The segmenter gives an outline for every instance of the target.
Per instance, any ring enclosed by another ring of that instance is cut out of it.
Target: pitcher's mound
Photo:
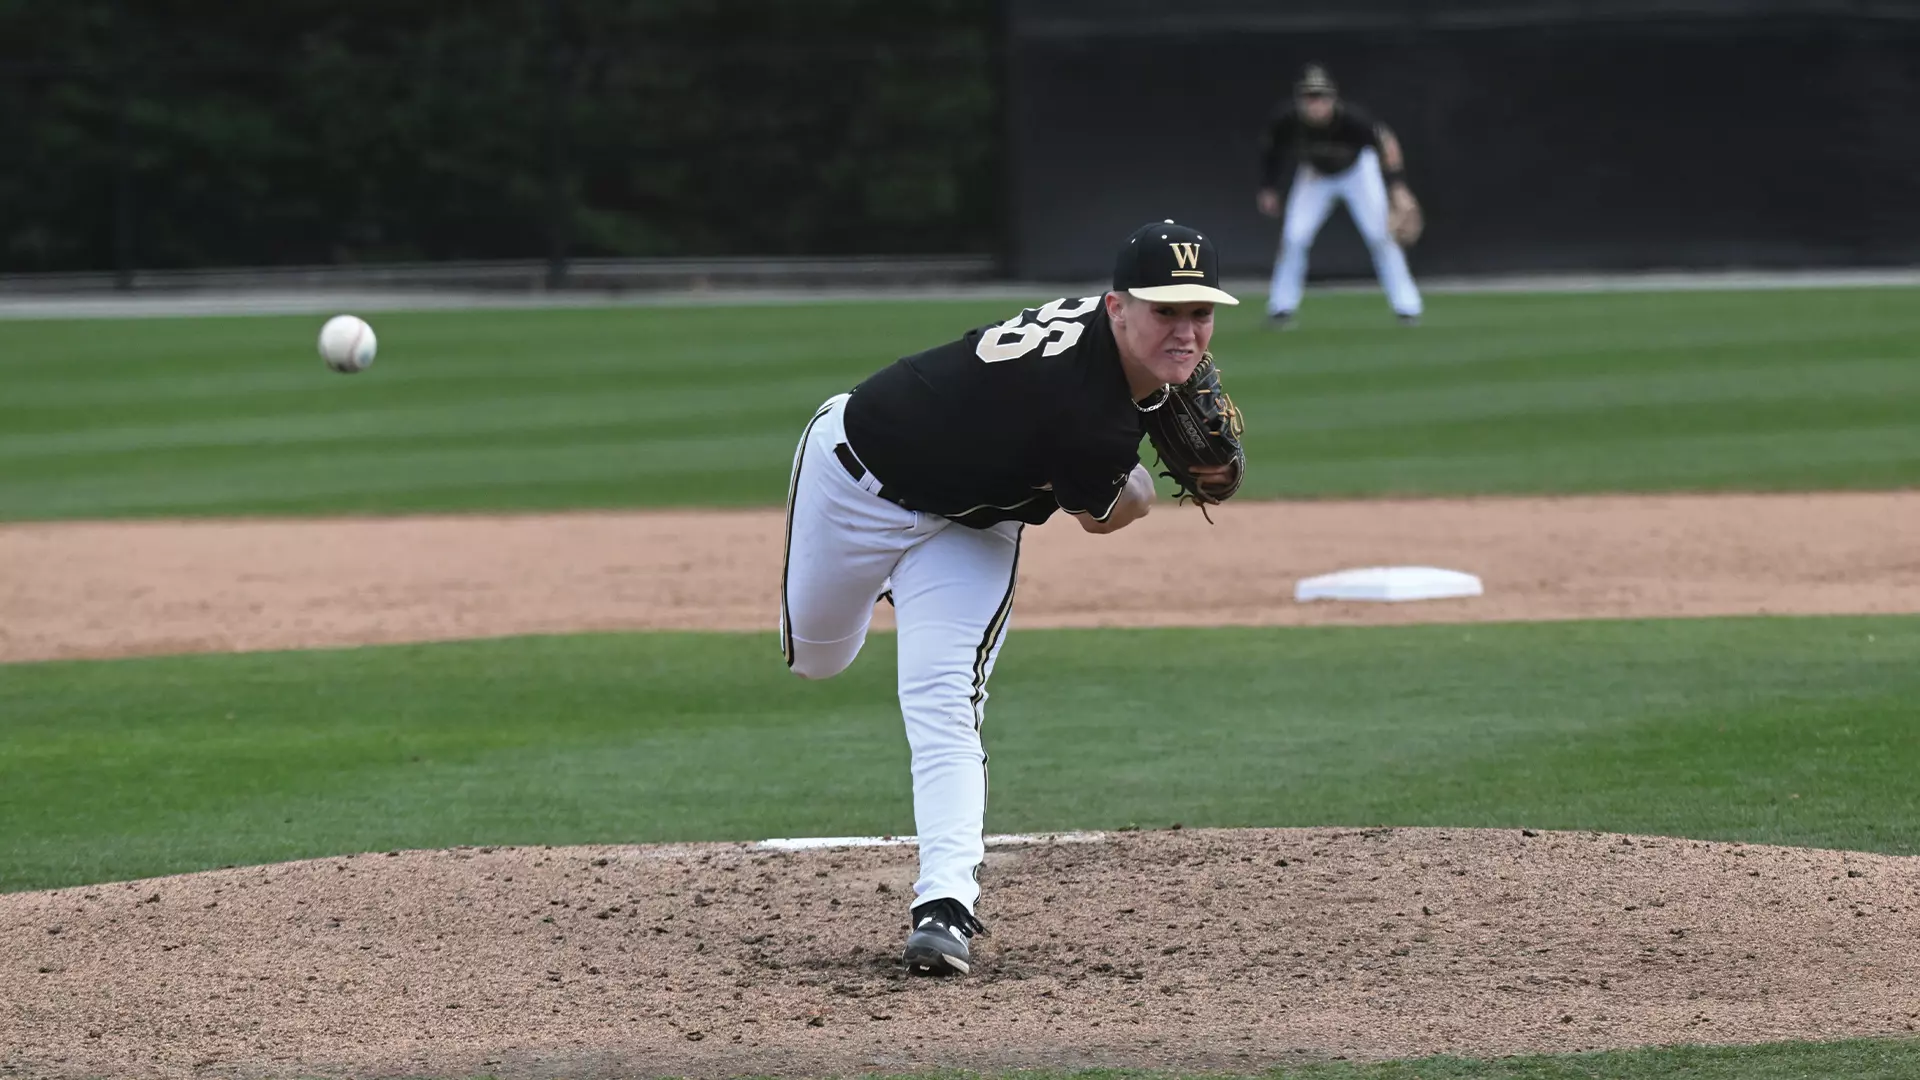
[[[973,1067],[1130,1065],[1251,1069],[1298,1058],[1520,1053],[1677,1042],[1724,1043],[1910,1032],[1920,1020],[1920,859],[1596,834],[1421,829],[1341,830],[1172,831],[997,851],[989,858],[976,977],[944,981],[905,977],[898,967],[915,852],[899,848],[767,853],[744,845],[460,850],[370,855],[0,897],[0,1066],[33,1075],[699,1075],[855,1073],[941,1065]]]

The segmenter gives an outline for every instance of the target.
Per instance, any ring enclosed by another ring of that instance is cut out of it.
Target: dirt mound
[[[1231,504],[1208,527],[1191,508],[1163,506],[1137,526],[1096,540],[1065,520],[1027,531],[1015,627],[1169,625],[1189,626],[1920,612],[1920,569],[1907,538],[1920,533],[1920,492],[1792,495],[1648,496]],[[0,524],[0,661],[178,652],[295,648],[596,630],[717,629],[775,632],[784,519],[778,510],[304,520]],[[1407,605],[1295,604],[1291,590],[1300,577],[1374,563],[1435,564],[1480,574],[1489,590],[1484,598]]]
[[[0,1067],[38,1076],[445,1074],[821,1074],[926,1066],[1133,1065],[1252,1068],[1297,1057],[1479,1054],[1909,1032],[1920,1014],[1920,859],[1593,834],[1384,829],[1163,832],[995,851],[989,861],[980,975],[956,981],[909,980],[896,966],[915,854],[908,847],[773,853],[742,845],[659,848],[476,849],[378,854],[0,897]]]

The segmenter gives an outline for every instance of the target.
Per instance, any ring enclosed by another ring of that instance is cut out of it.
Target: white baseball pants
[[[858,482],[843,463],[845,394],[830,399],[812,418],[796,452],[790,486],[781,619],[782,642],[790,669],[805,679],[828,679],[850,666],[865,641],[876,601],[890,587],[898,631],[898,693],[911,754],[914,811],[921,863],[915,903],[950,897],[973,909],[978,897],[977,870],[982,862],[987,758],[980,737],[987,684],[1009,625],[1022,525],[1016,521],[976,530],[935,515],[911,511],[877,496],[882,483],[869,472]]]
[[[1296,311],[1302,299],[1309,249],[1330,214],[1336,199],[1345,202],[1358,230],[1368,246],[1377,275],[1393,310],[1400,315],[1421,315],[1423,302],[1406,262],[1404,252],[1388,233],[1388,197],[1376,150],[1366,148],[1351,167],[1337,174],[1322,174],[1303,164],[1298,170],[1285,205],[1281,246],[1270,285],[1267,308],[1269,314]]]

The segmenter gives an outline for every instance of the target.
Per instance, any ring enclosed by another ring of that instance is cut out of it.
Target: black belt
[[[868,475],[868,471],[858,459],[846,442],[840,442],[835,445],[833,452],[835,456],[855,482],[862,482]],[[903,506],[907,505],[898,496],[883,484],[875,495],[885,500]]]
[[[941,515],[957,523],[971,528],[984,529],[1006,520],[1025,520],[1014,515],[1010,518],[1002,508],[990,507],[977,507],[964,514],[954,515],[945,514]],[[847,443],[842,442],[835,445],[833,453],[856,484],[866,479],[869,473]],[[919,511],[883,484],[876,495],[905,509]]]

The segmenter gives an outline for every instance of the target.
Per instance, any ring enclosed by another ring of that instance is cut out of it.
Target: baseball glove
[[[1388,223],[1388,231],[1397,244],[1403,247],[1410,247],[1418,241],[1423,231],[1424,223],[1422,209],[1410,190],[1403,186],[1396,186],[1391,193]]]
[[[1178,499],[1202,505],[1224,502],[1237,491],[1245,471],[1245,455],[1241,440],[1244,419],[1220,383],[1219,372],[1209,352],[1184,384],[1167,386],[1161,404],[1144,415],[1144,425],[1166,475],[1179,488]],[[1204,486],[1192,471],[1194,466],[1232,466],[1231,478],[1223,485]]]

